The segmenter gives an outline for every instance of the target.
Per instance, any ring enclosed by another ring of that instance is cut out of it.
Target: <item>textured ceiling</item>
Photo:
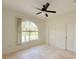
[[[57,13],[55,14],[49,14],[48,12],[49,16],[52,15],[53,16],[58,15],[71,11],[75,9],[75,2],[72,0],[3,0],[3,6],[8,7],[14,9],[18,11],[20,11],[24,13],[28,13],[37,17],[40,17],[45,18],[44,13],[43,13],[39,15],[36,15],[34,14],[40,11],[34,8],[37,8],[35,7],[42,8],[42,5],[45,4],[47,3],[45,2],[49,2],[50,4],[49,8],[47,9],[52,10],[56,10]]]

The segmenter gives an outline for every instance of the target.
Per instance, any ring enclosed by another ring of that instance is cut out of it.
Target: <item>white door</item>
[[[67,49],[75,52],[76,50],[76,49],[75,45],[76,47],[75,43],[76,45],[75,40],[76,42],[75,35],[76,35],[75,30],[75,25],[73,24],[68,24],[68,30],[67,34],[68,32],[67,39]]]
[[[64,49],[65,49],[65,39],[66,33],[65,28],[65,24],[56,24],[56,39],[55,43],[57,47]]]

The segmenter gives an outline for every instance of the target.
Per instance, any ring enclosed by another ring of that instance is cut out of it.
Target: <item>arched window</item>
[[[30,21],[24,21],[23,23],[22,21],[21,27],[22,39],[21,41],[22,43],[31,41],[32,40],[38,40],[38,28],[35,23],[34,23]]]

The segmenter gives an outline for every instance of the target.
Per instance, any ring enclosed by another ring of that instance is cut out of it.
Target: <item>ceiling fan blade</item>
[[[45,6],[46,11],[47,9],[48,8],[50,4],[47,2]]]
[[[47,18],[48,16],[47,12],[46,14],[45,14]]]
[[[56,11],[50,11],[48,10],[45,12],[56,13]]]
[[[35,8],[37,9],[42,11],[43,10],[39,8]]]
[[[43,12],[39,12],[37,13],[35,14],[37,15],[41,13]]]

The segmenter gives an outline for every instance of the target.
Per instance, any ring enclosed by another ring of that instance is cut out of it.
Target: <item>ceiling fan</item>
[[[47,12],[52,13],[56,13],[56,11],[53,11],[47,10],[50,5],[51,4],[47,2],[45,5],[44,4],[42,9],[38,8],[35,8],[41,11],[35,14],[37,15],[43,13],[41,12],[46,12],[45,16],[46,15],[47,18],[48,16]]]

